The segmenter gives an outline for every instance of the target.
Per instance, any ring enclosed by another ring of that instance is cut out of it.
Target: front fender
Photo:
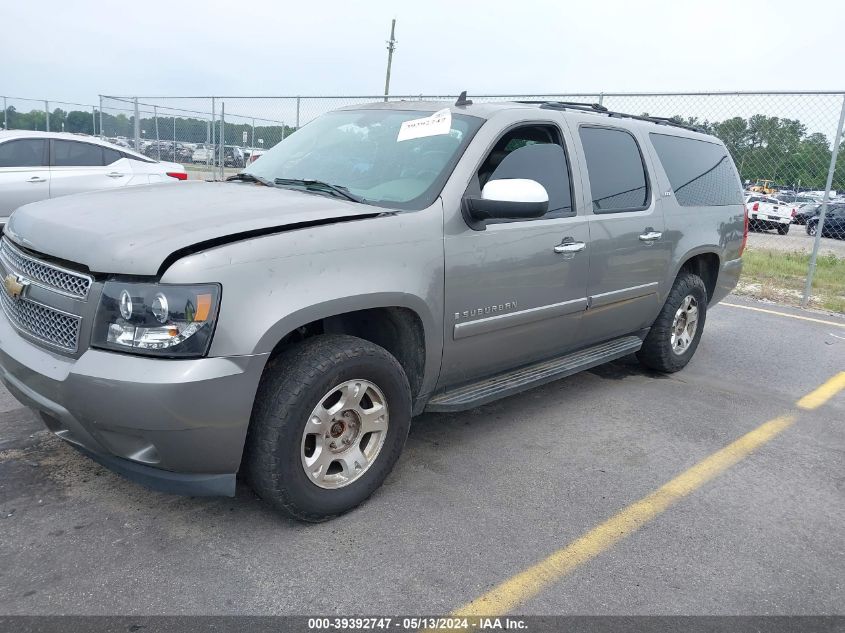
[[[442,228],[442,207],[439,201],[425,210],[293,230],[228,244],[182,258],[173,264],[162,277],[163,283],[191,283],[216,282],[222,285],[220,312],[210,352],[211,357],[268,353],[286,334],[314,320],[362,309],[394,306],[410,309],[419,316],[425,333],[426,361],[422,389],[436,381],[443,347],[442,327],[444,270]]]

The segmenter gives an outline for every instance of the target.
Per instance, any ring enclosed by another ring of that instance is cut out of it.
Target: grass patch
[[[802,252],[787,252],[765,249],[746,250],[743,256],[743,270],[737,292],[781,302],[796,303],[801,300],[809,266],[810,255]],[[832,311],[845,313],[845,258],[839,258],[832,254],[818,255],[812,287],[813,289],[811,300],[813,306]]]

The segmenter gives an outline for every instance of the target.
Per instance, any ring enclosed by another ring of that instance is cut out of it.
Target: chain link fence
[[[474,101],[568,101],[600,104],[612,111],[671,118],[722,138],[732,155],[746,189],[746,204],[751,229],[739,291],[779,302],[803,303],[840,313],[845,311],[845,152],[837,152],[840,143],[836,139],[845,107],[845,92],[603,93],[499,95],[470,95]],[[183,163],[193,178],[220,179],[235,173],[310,120],[340,107],[386,100],[383,96],[250,97],[228,96],[151,98],[103,95],[96,106],[3,97],[5,128],[48,129],[94,134],[139,151],[152,158]],[[419,95],[390,95],[389,101],[455,101],[455,95]],[[829,188],[828,204],[822,199]]]

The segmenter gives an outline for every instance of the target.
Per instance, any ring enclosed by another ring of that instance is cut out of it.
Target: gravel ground
[[[804,226],[792,225],[790,231],[787,235],[782,236],[773,231],[763,232],[749,232],[748,249],[771,249],[789,252],[799,251],[811,254],[815,237],[807,234]],[[821,238],[819,254],[833,254],[841,258],[845,258],[845,239]]]

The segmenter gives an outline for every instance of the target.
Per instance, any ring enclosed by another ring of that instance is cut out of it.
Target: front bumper
[[[44,350],[18,335],[0,310],[0,378],[12,394],[23,403],[39,411],[48,429],[111,469],[152,488],[180,494],[201,495],[233,495],[255,393],[267,358],[267,354],[190,360],[157,359],[89,349],[76,360]]]

